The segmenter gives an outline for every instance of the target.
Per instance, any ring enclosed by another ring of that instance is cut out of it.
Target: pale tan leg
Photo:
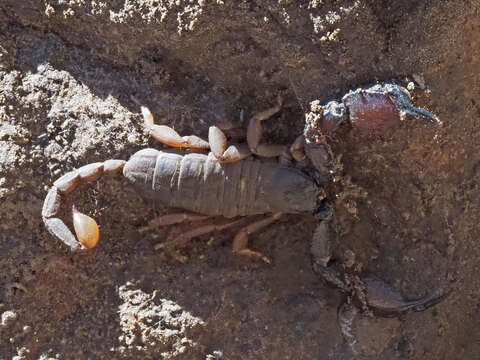
[[[161,143],[174,147],[185,148],[208,149],[210,147],[209,143],[202,139],[198,137],[193,135],[189,136],[181,136],[173,129],[167,126],[163,125],[155,125],[154,122],[153,116],[148,108],[142,106],[141,109],[144,120],[145,126],[151,136]]]
[[[263,134],[262,127],[262,121],[268,119],[277,113],[281,109],[282,103],[280,95],[278,99],[278,103],[276,106],[257,114],[250,120],[247,131],[247,141],[251,152],[257,155],[265,157],[273,157],[280,156],[287,152],[287,147],[282,145],[269,145],[260,143]]]
[[[164,214],[157,217],[149,221],[148,225],[140,228],[139,231],[143,232],[160,227],[176,224],[189,221],[197,221],[204,220],[210,217],[210,216],[189,212],[177,212],[179,213]]]
[[[264,219],[260,220],[245,227],[240,230],[236,235],[233,241],[233,252],[240,255],[243,255],[260,259],[267,263],[271,261],[260,252],[251,250],[247,247],[248,243],[248,236],[253,233],[260,230],[278,220],[282,215],[282,213],[275,213],[275,214]]]
[[[219,162],[226,163],[234,162],[239,161],[251,155],[251,152],[247,144],[238,144],[230,145],[227,149],[227,139],[224,133],[219,128],[215,126],[211,126],[209,129],[209,140],[210,148],[212,153]]]
[[[245,219],[238,219],[221,224],[212,224],[204,225],[199,227],[180,234],[177,238],[165,241],[165,242],[158,244],[154,247],[155,250],[164,249],[169,249],[186,245],[192,239],[199,236],[204,235],[217,230],[221,230],[237,225]]]
[[[240,143],[242,144],[234,144],[229,146],[224,153],[221,162],[225,163],[239,161],[251,155],[252,154],[248,146],[248,144],[244,143]]]

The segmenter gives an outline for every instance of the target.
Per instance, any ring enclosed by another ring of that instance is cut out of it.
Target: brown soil
[[[6,0],[0,6],[0,253],[0,359],[359,359],[478,359],[480,352],[480,226],[480,158],[480,5],[479,1],[357,0],[266,1],[162,0],[95,1],[75,0]],[[288,144],[302,131],[311,100],[326,103],[359,86],[389,80],[414,85],[414,103],[432,111],[445,123],[441,129],[411,118],[394,130],[370,133],[343,128],[330,140],[335,153],[342,156],[345,174],[368,195],[356,201],[357,214],[347,206],[338,208],[343,232],[335,255],[387,281],[406,297],[414,298],[438,289],[454,289],[449,298],[430,310],[387,319],[361,316],[352,330],[358,341],[351,347],[344,341],[337,323],[337,309],[344,300],[342,293],[326,286],[310,267],[309,239],[316,224],[309,218],[291,215],[252,238],[251,245],[272,258],[272,266],[235,257],[231,252],[231,231],[200,238],[181,251],[189,259],[183,265],[152,249],[170,230],[142,234],[137,230],[159,211],[136,194],[123,179],[106,179],[78,188],[66,201],[64,215],[67,223],[72,202],[99,221],[102,233],[101,244],[85,256],[74,255],[45,231],[40,213],[47,190],[58,176],[80,165],[112,158],[125,158],[147,145],[160,147],[144,135],[138,104],[148,105],[159,123],[174,126],[180,133],[206,136],[209,125],[219,124],[233,137],[243,136],[249,115],[273,105],[280,91],[287,101],[281,114],[266,124],[269,140]]]

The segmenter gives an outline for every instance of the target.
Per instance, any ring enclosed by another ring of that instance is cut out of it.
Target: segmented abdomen
[[[138,152],[128,161],[124,169],[124,175],[147,197],[157,201],[170,208],[179,208],[207,215],[231,217],[260,214],[275,212],[286,212],[309,211],[315,207],[318,190],[311,180],[296,169],[279,166],[276,162],[261,160],[251,157],[235,163],[221,164],[211,155],[195,154],[181,155],[163,152],[152,149],[146,149]],[[300,191],[297,201],[294,191]],[[288,196],[288,204],[285,203],[285,196]],[[306,194],[300,192],[306,190]],[[287,209],[291,205],[293,209]]]

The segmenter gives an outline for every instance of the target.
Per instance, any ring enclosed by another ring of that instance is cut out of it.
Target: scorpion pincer
[[[262,143],[262,122],[276,114],[281,108],[281,97],[275,106],[252,117],[248,125],[246,143],[227,145],[227,137],[217,126],[210,126],[208,136],[208,142],[196,136],[181,136],[171,127],[154,124],[152,113],[145,107],[141,108],[146,128],[151,136],[159,142],[177,148],[209,150],[208,155],[200,153],[190,153],[183,155],[149,148],[138,151],[127,161],[114,159],[83,166],[64,175],[54,182],[45,199],[42,215],[47,230],[73,251],[85,251],[95,246],[99,238],[98,226],[94,220],[74,209],[73,214],[76,237],[58,216],[62,198],[76,188],[79,183],[97,180],[102,174],[115,175],[121,172],[141,195],[175,211],[161,216],[151,222],[159,227],[189,221],[196,221],[219,217],[223,222],[200,226],[184,233],[172,240],[157,245],[155,249],[176,247],[186,244],[190,239],[210,232],[235,226],[245,217],[256,217],[254,221],[239,230],[233,238],[233,252],[270,262],[263,254],[248,247],[248,236],[275,222],[284,214],[307,213],[321,213],[326,201],[324,187],[328,178],[325,168],[325,157],[329,155],[324,144],[319,141],[321,134],[335,129],[339,124],[347,122],[360,129],[369,129],[393,126],[399,123],[406,114],[439,124],[438,118],[426,110],[414,107],[411,103],[408,91],[400,86],[389,84],[380,84],[367,89],[359,89],[344,96],[341,102],[332,101],[320,108],[320,116],[307,123],[304,133],[298,137],[290,147]],[[331,256],[326,221],[321,221],[315,231],[312,249],[315,270],[329,282],[354,296],[355,290],[346,283],[336,271],[328,266]],[[393,312],[412,308],[421,309],[436,302],[431,296],[414,302],[403,302],[399,297],[379,296],[378,288],[387,289],[377,281],[364,281],[363,286],[367,304],[374,308],[379,306]],[[369,303],[369,292],[372,298]]]

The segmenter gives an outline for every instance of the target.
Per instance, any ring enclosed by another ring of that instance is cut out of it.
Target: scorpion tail
[[[59,239],[73,251],[82,252],[87,250],[93,247],[97,244],[99,236],[98,226],[93,219],[73,208],[73,212],[74,226],[77,237],[74,235],[61,219],[57,217],[59,211],[61,206],[62,196],[67,194],[74,190],[80,182],[88,182],[97,180],[102,174],[114,175],[118,174],[123,168],[126,162],[122,160],[111,159],[104,162],[99,162],[86,165],[70,172],[62,176],[54,182],[45,199],[42,211],[42,216],[46,229],[55,237]]]

